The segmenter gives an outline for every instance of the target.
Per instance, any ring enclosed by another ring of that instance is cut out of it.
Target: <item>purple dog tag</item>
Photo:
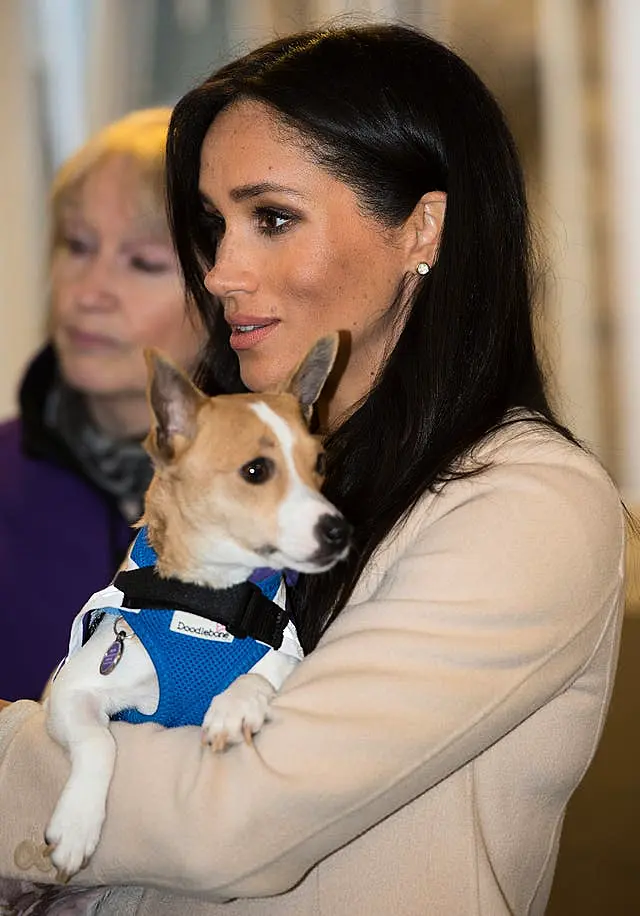
[[[100,664],[100,674],[110,674],[117,665],[122,657],[122,651],[124,648],[124,643],[121,637],[116,637],[102,657]]]
[[[104,654],[100,664],[99,671],[101,675],[108,675],[113,671],[120,661],[123,653],[124,641],[122,636],[118,634],[113,642]]]
[[[109,675],[119,663],[122,657],[124,649],[124,640],[134,635],[122,617],[117,617],[114,623],[113,629],[115,637],[114,641],[108,648],[103,656],[99,668],[100,675]]]

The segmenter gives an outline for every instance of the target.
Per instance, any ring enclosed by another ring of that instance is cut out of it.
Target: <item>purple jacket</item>
[[[22,418],[0,425],[0,635],[3,657],[0,666],[0,699],[38,698],[52,670],[66,653],[71,621],[90,595],[109,583],[135,534],[119,512],[114,499],[87,480],[53,433],[44,429],[40,412],[56,364],[48,349],[37,358],[27,374],[21,394]]]

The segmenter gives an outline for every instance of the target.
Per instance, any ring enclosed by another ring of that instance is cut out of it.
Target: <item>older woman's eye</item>
[[[80,256],[89,253],[91,250],[91,246],[89,242],[78,236],[68,234],[61,237],[61,246],[65,248],[72,255]]]
[[[168,272],[171,268],[171,264],[165,260],[147,258],[140,256],[135,256],[131,258],[131,266],[137,271],[150,274],[160,274]]]

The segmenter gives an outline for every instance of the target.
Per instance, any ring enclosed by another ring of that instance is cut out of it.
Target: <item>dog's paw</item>
[[[222,693],[213,699],[203,721],[202,730],[203,743],[210,745],[213,750],[221,751],[229,744],[236,744],[242,741],[250,742],[252,735],[259,731],[262,726],[270,717],[270,702],[275,692],[273,687],[263,676],[256,674],[247,674],[239,677]]]
[[[86,865],[97,846],[104,818],[104,811],[93,809],[86,799],[81,801],[68,796],[62,796],[45,831],[45,841],[49,850],[49,858],[56,869],[59,881],[65,883]]]

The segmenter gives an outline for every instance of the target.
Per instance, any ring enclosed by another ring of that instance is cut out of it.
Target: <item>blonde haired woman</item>
[[[130,525],[140,514],[142,497],[150,476],[149,461],[140,444],[148,426],[143,346],[157,345],[189,369],[196,365],[201,337],[200,326],[186,315],[184,295],[165,214],[164,154],[170,109],[160,108],[134,112],[97,133],[61,167],[52,184],[50,281],[51,285],[50,340],[28,367],[20,391],[20,417],[0,426],[0,592],[3,598],[3,664],[0,668],[0,697],[37,697],[66,648],[68,624],[89,593],[109,581],[131,538]]]

